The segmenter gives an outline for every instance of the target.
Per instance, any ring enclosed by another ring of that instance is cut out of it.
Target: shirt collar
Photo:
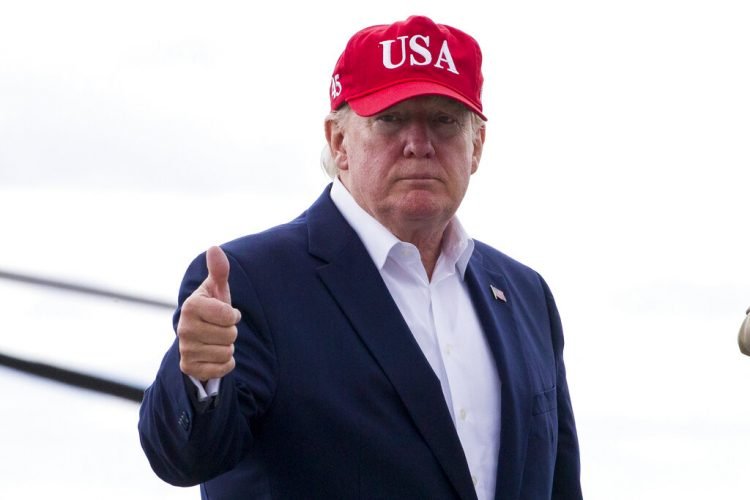
[[[378,269],[382,270],[392,249],[398,245],[401,241],[359,205],[338,178],[334,179],[330,195],[333,202],[362,241],[368,253]],[[443,257],[451,267],[455,266],[463,279],[469,261],[474,248],[474,242],[468,235],[456,216],[454,216],[449,223],[444,234],[441,252]]]

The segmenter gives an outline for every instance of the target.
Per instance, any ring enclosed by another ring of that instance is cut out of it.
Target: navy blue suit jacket
[[[147,389],[138,422],[142,445],[156,474],[174,485],[200,485],[203,499],[277,498],[282,499],[476,499],[467,463],[437,378],[409,330],[360,239],[330,200],[330,186],[305,213],[290,223],[222,245],[231,265],[229,280],[233,305],[242,313],[235,353],[236,369],[223,378],[219,397],[207,408],[194,402],[193,388],[180,371],[177,342],[167,352],[154,383]],[[580,499],[578,443],[562,357],[563,337],[559,317],[550,291],[537,273],[478,241],[466,272],[469,291],[501,376],[501,430],[496,499]],[[180,291],[181,304],[208,274],[203,255],[189,267]],[[504,291],[507,302],[494,299],[490,285]]]

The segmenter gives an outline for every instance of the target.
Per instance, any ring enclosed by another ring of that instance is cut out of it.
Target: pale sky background
[[[683,0],[475,2],[420,1],[342,2],[225,2],[0,0],[0,270],[22,272],[174,301],[182,273],[192,258],[209,246],[289,220],[305,209],[328,183],[319,165],[330,73],[349,36],[361,28],[423,14],[471,33],[483,46],[488,144],[459,216],[470,233],[540,271],[554,291],[566,330],[566,359],[581,443],[584,491],[587,499],[745,499],[750,465],[750,360],[737,351],[736,334],[750,300],[750,4],[744,0],[687,1]],[[0,498],[154,499],[199,497],[196,489],[174,489],[153,476],[137,442],[137,404],[66,387],[0,368]],[[0,350],[143,385],[149,384],[172,337],[170,312],[0,281]]]

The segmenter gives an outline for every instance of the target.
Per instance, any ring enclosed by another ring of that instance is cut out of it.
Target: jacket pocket
[[[556,389],[556,385],[551,388],[536,394],[534,400],[532,414],[534,416],[554,410],[557,406]]]

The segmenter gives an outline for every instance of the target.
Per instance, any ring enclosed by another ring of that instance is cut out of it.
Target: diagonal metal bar
[[[110,298],[116,300],[172,310],[176,309],[176,304],[156,299],[138,296],[95,287],[57,280],[24,274],[11,272],[0,270],[0,279],[4,279],[34,285],[52,288],[101,297]]]
[[[110,395],[140,403],[142,401],[144,389],[142,388],[92,375],[47,364],[28,360],[0,353],[0,365],[26,373],[72,386]]]

